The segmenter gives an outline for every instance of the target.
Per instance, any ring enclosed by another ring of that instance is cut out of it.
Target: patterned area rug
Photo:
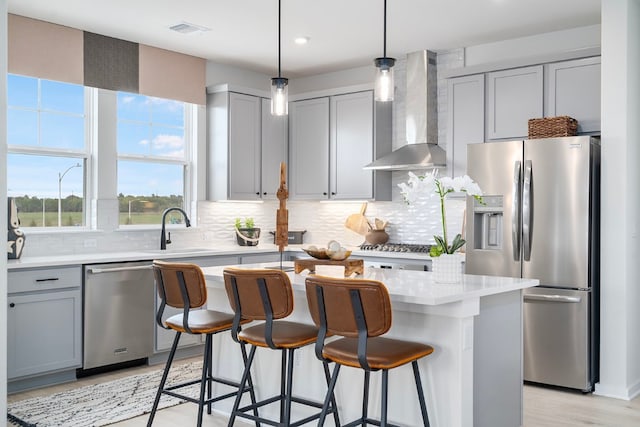
[[[8,421],[15,425],[45,427],[75,427],[104,426],[138,416],[150,412],[162,374],[162,368],[155,371],[98,384],[85,386],[47,396],[32,398],[8,404]],[[169,385],[199,378],[201,371],[201,363],[191,362],[184,364],[172,366],[167,383]],[[159,409],[174,406],[185,401],[164,394],[160,400]],[[184,394],[198,398],[199,384],[181,389]]]

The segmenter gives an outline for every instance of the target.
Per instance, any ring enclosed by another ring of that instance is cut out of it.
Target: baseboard
[[[608,385],[604,385],[598,382],[595,386],[594,394],[600,396],[614,398],[629,401],[640,395],[640,380],[630,387],[621,387]]]

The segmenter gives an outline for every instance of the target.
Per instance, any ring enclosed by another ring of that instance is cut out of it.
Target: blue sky
[[[8,144],[20,146],[83,151],[85,145],[84,90],[82,86],[44,80],[40,80],[40,88],[37,79],[13,75],[8,75]],[[158,156],[164,158],[183,158],[185,146],[184,137],[184,104],[180,102],[155,98],[134,94],[118,93],[118,151],[125,154]],[[7,166],[9,196],[58,197],[58,176],[71,167],[62,179],[62,198],[71,194],[83,195],[84,160],[71,156],[39,156],[9,153]],[[181,165],[167,164],[148,164],[144,162],[118,161],[118,192],[137,196],[183,194],[183,169]],[[74,167],[79,161],[82,167]]]

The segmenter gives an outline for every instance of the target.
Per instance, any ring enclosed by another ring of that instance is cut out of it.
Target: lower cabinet
[[[58,283],[62,286],[70,285],[63,276],[71,269],[61,269],[62,275],[54,269],[10,272],[8,276],[9,284],[7,319],[7,376],[9,380],[36,375],[77,368],[81,366],[82,360],[81,334],[82,330],[81,305],[82,301],[81,286],[81,271],[79,267],[70,270],[74,272],[74,287],[50,288],[52,283]],[[30,282],[42,284],[46,291],[36,290],[30,286]],[[24,292],[12,292],[12,289],[26,290]]]

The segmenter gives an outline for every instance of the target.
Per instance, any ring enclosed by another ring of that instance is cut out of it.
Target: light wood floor
[[[576,392],[564,391],[528,385],[524,387],[524,427],[562,427],[577,426],[630,427],[640,426],[640,397],[630,401],[626,401]],[[148,367],[144,366],[81,379],[74,383],[61,385],[9,395],[8,402],[45,395],[86,385],[99,383],[158,368],[158,366]],[[153,426],[160,427],[191,426],[196,424],[197,415],[195,404],[183,404],[158,411]],[[205,415],[204,425],[208,427],[223,427],[227,425],[227,418],[215,413],[210,416]],[[114,427],[133,427],[146,426],[148,414],[115,424]],[[236,425],[252,425],[238,421]]]

